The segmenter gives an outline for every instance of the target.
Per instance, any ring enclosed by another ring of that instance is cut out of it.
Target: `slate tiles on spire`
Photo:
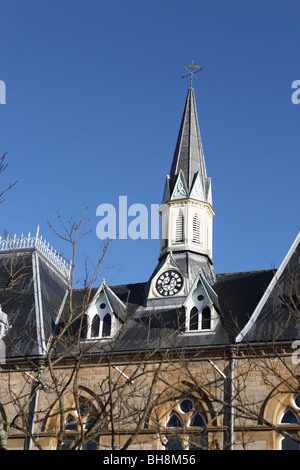
[[[199,172],[202,185],[205,189],[207,177],[201,138],[198,121],[194,90],[191,86],[188,91],[188,92],[183,115],[174,155],[170,175],[170,192],[172,193],[181,169],[182,172],[189,191],[191,191],[196,175]]]

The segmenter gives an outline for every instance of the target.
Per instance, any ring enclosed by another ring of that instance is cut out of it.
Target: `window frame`
[[[194,285],[183,305],[185,309],[185,331],[181,334],[214,334],[217,325],[219,320],[219,314],[202,281],[200,276],[194,281]],[[193,314],[197,315],[197,319],[192,320],[192,316]],[[197,309],[198,313],[195,313]]]
[[[113,313],[109,313],[107,312],[103,317],[103,318],[97,313],[96,312],[93,316],[89,315],[88,318],[88,326],[87,339],[90,340],[94,340],[109,339],[113,337],[113,329],[114,317],[115,317]],[[109,315],[111,319],[110,331],[110,335],[103,335],[104,318],[108,315]],[[100,333],[96,336],[94,336],[92,331],[93,327],[93,323],[96,317],[100,318],[99,319],[99,329],[98,333]]]
[[[300,408],[296,402],[296,397],[300,398],[299,397],[299,393],[297,390],[294,394],[289,403],[284,409],[280,416],[279,421],[279,428],[287,432],[292,436],[293,435],[297,436],[300,440]],[[279,442],[279,450],[300,450],[300,442],[298,442],[291,437],[283,435],[281,435]],[[292,419],[286,422],[282,422],[287,413],[291,413],[294,418],[296,422],[292,422]],[[283,448],[284,444],[288,445],[290,441],[295,448],[293,449]]]
[[[109,340],[114,337],[118,330],[120,326],[120,322],[115,314],[112,310],[109,303],[103,294],[97,300],[97,301],[85,314],[87,318],[86,340],[91,341],[100,341]],[[99,319],[99,326],[98,333],[97,336],[93,330],[93,323],[95,319],[97,315]],[[105,319],[109,315],[110,317],[110,326],[109,335],[105,330]]]
[[[206,426],[207,420],[204,411],[198,401],[193,397],[186,396],[177,401],[170,411],[165,421],[165,428],[166,432],[165,437],[165,441],[163,445],[164,450],[190,450],[191,447],[194,450],[202,450],[201,447],[196,448],[192,438],[198,439],[202,440],[205,445],[203,447],[207,447],[207,437]],[[182,426],[167,426],[172,416],[176,416],[179,420]],[[181,408],[181,404],[186,400],[191,401],[193,406],[189,411],[185,411]],[[204,426],[192,426],[191,424],[197,415],[203,420]],[[180,442],[180,449],[176,448],[170,448],[167,444],[177,440]]]
[[[200,309],[195,305],[189,310],[188,314],[187,323],[186,333],[208,333],[214,331],[214,316],[215,310],[213,306],[214,305],[206,305],[202,308]],[[191,319],[192,321],[191,315],[197,315],[197,321],[195,321],[195,325],[197,322],[197,328],[191,328]],[[203,312],[207,309],[209,309],[210,313],[209,318],[203,318]],[[203,327],[204,323],[205,322],[209,322],[209,328],[205,328]],[[197,310],[197,314],[196,311],[192,314],[193,310]]]
[[[66,417],[64,424],[64,438],[61,446],[61,450],[69,450],[68,447],[74,440],[78,436],[80,436],[81,432],[80,426],[82,426],[84,432],[88,432],[90,427],[94,425],[91,421],[95,416],[98,412],[98,411],[94,403],[83,395],[78,399],[81,401],[79,413],[77,409],[71,409],[67,410]],[[80,448],[80,450],[99,450],[99,446],[100,432],[99,435],[84,442]],[[84,448],[92,444],[93,447],[98,447],[95,449],[86,449]],[[88,403],[88,408],[85,412],[84,408]],[[67,429],[68,425],[75,429]],[[80,413],[80,421],[78,414]],[[96,418],[93,421],[95,423]]]

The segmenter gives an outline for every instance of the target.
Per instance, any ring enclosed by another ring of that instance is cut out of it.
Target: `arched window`
[[[175,241],[176,243],[180,243],[184,242],[184,217],[182,209],[180,209],[177,216],[176,221],[176,226]]]
[[[201,434],[201,430],[205,428],[205,422],[203,416],[198,412],[193,415],[190,424],[190,428],[194,428],[189,438],[189,450],[202,450],[206,448],[207,444],[207,443],[205,435]]]
[[[97,410],[91,401],[85,397],[79,397],[79,409],[70,409],[64,424],[64,439],[60,450],[67,450],[72,449],[77,438],[86,432],[91,432],[92,427],[95,426],[93,435],[90,434],[86,442],[83,438],[83,444],[80,446],[81,450],[97,450],[99,437],[97,431],[101,430],[99,422],[101,415],[101,410]]]
[[[299,419],[296,413],[290,409],[287,409],[284,413],[281,419],[281,424],[299,424]]]
[[[202,312],[201,325],[201,329],[204,330],[210,330],[211,328],[211,310],[208,306],[204,308]]]
[[[90,324],[90,328],[87,329],[88,335],[88,339],[94,339],[107,338],[112,336],[113,331],[113,314],[107,312],[107,308],[104,308],[102,314],[100,309],[100,314],[97,313],[89,319]]]
[[[180,418],[176,413],[172,413],[167,423],[167,427],[177,428],[179,427],[183,427],[183,426],[182,422]]]
[[[75,419],[72,415],[68,415],[67,419],[65,421],[65,431],[77,431],[78,427],[77,428],[77,423]]]
[[[0,422],[2,425],[4,431],[8,430],[7,429],[7,420],[5,412],[3,407],[0,403]]]
[[[300,442],[296,441],[299,440],[298,434],[297,434],[290,432],[287,428],[287,430],[291,436],[292,437],[289,437],[284,435],[281,440],[281,449],[284,450],[300,450]],[[281,419],[280,423],[282,424],[293,425],[297,425],[300,423],[298,415],[291,409],[287,408],[289,409],[286,409]]]
[[[200,221],[198,213],[195,213],[193,217],[193,236],[192,241],[195,243],[200,244]]]
[[[91,337],[99,337],[100,331],[100,318],[98,314],[95,314],[92,320],[91,331]]]
[[[193,307],[190,313],[189,330],[196,331],[200,330],[199,329],[199,312],[197,308],[198,307]]]
[[[207,444],[206,434],[205,433],[206,421],[201,411],[199,406],[194,399],[188,398],[182,398],[175,406],[167,420],[166,425],[166,429],[172,430],[172,434],[167,434],[164,447],[168,450],[184,450],[188,449],[199,450],[206,448]]]
[[[211,330],[211,307],[207,306],[201,310],[199,310],[196,306],[191,309],[190,313],[189,322],[189,331],[194,331]]]
[[[102,333],[102,337],[107,337],[111,336],[111,314],[107,313],[104,317],[103,320]]]
[[[199,427],[204,428],[205,426],[205,422],[202,415],[198,412],[194,414],[191,419],[190,426],[195,427]]]

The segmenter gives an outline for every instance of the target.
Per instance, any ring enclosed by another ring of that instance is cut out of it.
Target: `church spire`
[[[160,211],[162,217],[161,232],[160,259],[169,253],[193,253],[199,255],[201,259],[206,258],[212,263],[212,220],[215,213],[212,206],[211,185],[211,179],[207,177],[206,168],[198,120],[194,90],[190,85],[187,95],[176,146],[171,167],[170,175],[167,176],[162,205]]]
[[[208,187],[206,169],[198,121],[194,90],[191,85],[188,90],[186,101],[178,137],[170,173],[169,186],[170,194],[172,194],[179,174],[182,174],[187,187],[188,192],[190,193],[197,176],[199,174],[201,184],[206,194],[207,193]]]
[[[159,262],[149,282],[149,290],[147,296],[148,305],[154,305],[157,300],[161,301],[165,296],[173,296],[175,300],[187,295],[194,284],[201,277],[207,285],[213,285],[216,279],[216,275],[213,266],[212,247],[214,210],[212,206],[211,189],[211,179],[207,177],[206,169],[198,121],[194,91],[191,83],[188,91],[173,160],[171,167],[170,175],[167,175],[162,205],[159,209],[161,216],[161,229]],[[192,64],[192,74],[194,69],[201,70]]]

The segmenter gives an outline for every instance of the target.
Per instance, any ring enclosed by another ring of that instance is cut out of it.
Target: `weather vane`
[[[194,64],[194,62],[193,60],[191,64],[184,65],[185,69],[189,72],[187,75],[182,76],[182,78],[187,78],[185,77],[190,76],[191,78],[191,87],[192,85],[192,81],[194,77],[197,79],[199,78],[194,75],[202,70],[201,64]]]

